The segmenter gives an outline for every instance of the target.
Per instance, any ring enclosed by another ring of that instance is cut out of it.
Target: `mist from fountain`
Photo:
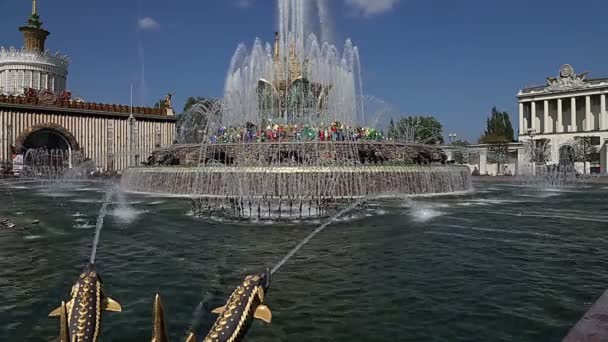
[[[571,164],[548,164],[547,161],[551,159],[549,155],[551,153],[551,149],[549,141],[544,139],[534,140],[525,141],[525,153],[526,159],[529,163],[530,168],[528,173],[518,177],[519,182],[525,185],[541,189],[561,188],[571,186],[576,183],[576,172],[573,158]]]
[[[35,179],[41,181],[59,181],[80,180],[88,178],[89,172],[96,169],[95,162],[84,157],[81,152],[58,149],[49,150],[47,149],[28,149],[24,156],[23,169],[21,173],[21,177]]]
[[[328,36],[328,25],[327,3],[323,0],[310,1],[304,0],[278,0],[278,30],[274,46],[257,38],[250,50],[243,43],[238,46],[231,61],[225,84],[222,124],[226,126],[241,125],[246,121],[257,125],[267,121],[315,125],[321,123],[339,122],[350,125],[365,124],[365,117],[362,104],[362,87],[359,52],[350,39],[345,42],[342,52],[334,45],[317,37],[320,30],[322,36]]]
[[[387,139],[378,127],[398,114],[391,106],[375,97],[363,96],[359,51],[348,39],[342,52],[325,39],[330,35],[327,0],[278,0],[278,22],[274,45],[256,39],[251,50],[241,43],[231,60],[225,83],[224,97],[220,100],[203,100],[193,106],[181,120],[179,135],[181,144],[155,151],[148,161],[149,168],[130,168],[123,173],[122,184],[128,191],[161,193],[193,197],[193,214],[200,216],[225,216],[264,219],[276,219],[327,216],[344,205],[374,194],[392,194],[396,196],[464,191],[471,188],[470,171],[465,167],[438,166],[446,160],[439,148],[406,141]]]
[[[287,167],[244,167],[206,166],[203,173],[198,168],[176,167],[131,170],[123,175],[122,183],[131,191],[151,192],[193,196],[193,213],[198,216],[224,216],[265,219],[297,219],[311,217],[326,216],[345,203],[353,202],[369,195],[383,193],[387,197],[401,197],[405,195],[450,193],[471,189],[471,181],[468,169],[462,167],[398,165],[333,165],[335,166]]]

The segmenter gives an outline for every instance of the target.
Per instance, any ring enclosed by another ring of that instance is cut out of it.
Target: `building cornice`
[[[577,74],[572,66],[568,64],[564,64],[561,68],[557,77],[547,77],[547,84],[544,86],[524,88],[518,92],[517,96],[521,102],[525,99],[531,98],[550,99],[564,97],[574,94],[578,97],[580,93],[592,95],[597,93],[593,91],[608,91],[608,78],[586,79],[589,73],[585,72],[581,74]],[[586,93],[590,91],[592,93]]]
[[[20,104],[0,102],[0,110],[8,110],[12,109],[24,112],[39,112],[57,114],[72,114],[85,115],[99,117],[124,118],[129,118],[131,113],[116,112],[70,108],[39,105],[25,104]],[[176,116],[145,114],[132,114],[138,120],[164,121],[171,122],[178,121]]]
[[[524,146],[523,142],[515,141],[517,142],[509,142],[498,144],[472,144],[464,146],[450,145],[444,145],[440,146],[441,149],[446,150],[456,150],[464,148],[471,149],[485,149],[490,148],[496,146],[506,146],[510,148],[520,147]]]
[[[533,136],[535,139],[547,137],[558,136],[591,136],[599,134],[608,134],[608,130],[594,130],[592,131],[588,131],[566,132],[561,132],[555,133],[557,132],[545,133],[538,133],[534,134]],[[524,138],[531,139],[532,135],[528,134],[519,134],[519,140]]]
[[[556,93],[552,93],[542,92],[526,94],[518,94],[517,97],[520,103],[524,103],[528,102],[559,99],[574,97],[585,96],[599,95],[608,94],[608,83],[605,85],[596,87],[592,87],[567,91]]]

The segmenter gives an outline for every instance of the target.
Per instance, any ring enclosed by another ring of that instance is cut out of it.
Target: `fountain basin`
[[[222,166],[190,167],[149,167],[131,168],[125,171],[122,178],[122,186],[129,191],[202,197],[277,198],[357,198],[373,195],[408,195],[446,193],[469,190],[472,186],[468,167],[452,166],[398,166],[362,165],[360,166],[319,166],[237,167]]]
[[[239,216],[261,216],[264,211],[270,216],[286,217],[284,211],[300,216],[303,211],[315,216],[328,215],[348,202],[365,197],[449,193],[469,190],[471,186],[470,170],[466,167],[450,166],[441,163],[445,158],[439,149],[433,146],[384,141],[326,142],[307,142],[229,143],[193,145],[178,145],[153,152],[146,167],[130,168],[123,173],[122,186],[127,191],[186,196],[196,198],[193,208],[196,213],[206,214],[219,212]]]

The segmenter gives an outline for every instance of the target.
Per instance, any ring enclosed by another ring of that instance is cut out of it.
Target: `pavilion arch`
[[[20,154],[24,154],[28,149],[33,148],[60,149],[66,149],[71,152],[80,150],[80,147],[76,139],[73,134],[63,127],[57,124],[51,123],[44,123],[31,126],[22,132],[15,140],[15,153]]]

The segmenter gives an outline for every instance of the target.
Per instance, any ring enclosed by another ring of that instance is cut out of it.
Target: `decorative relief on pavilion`
[[[572,90],[583,89],[589,87],[589,84],[585,82],[588,72],[580,74],[576,74],[574,70],[571,65],[567,64],[561,67],[558,77],[548,77],[547,79],[548,85],[545,89],[545,91],[550,92],[559,92]]]
[[[105,104],[99,103],[85,102],[79,99],[73,99],[71,92],[64,91],[54,92],[47,90],[41,90],[26,88],[24,92],[23,96],[9,96],[0,94],[0,103],[28,105],[36,105],[50,107],[89,110],[102,112],[125,113],[131,113],[141,115],[148,115],[165,116],[167,111],[160,108],[134,107],[132,108],[125,105]]]
[[[38,104],[47,105],[51,105],[57,103],[57,102],[72,101],[71,92],[65,91],[55,92],[48,90],[39,90],[31,88],[27,88],[24,92],[24,97],[29,101],[37,100]]]

